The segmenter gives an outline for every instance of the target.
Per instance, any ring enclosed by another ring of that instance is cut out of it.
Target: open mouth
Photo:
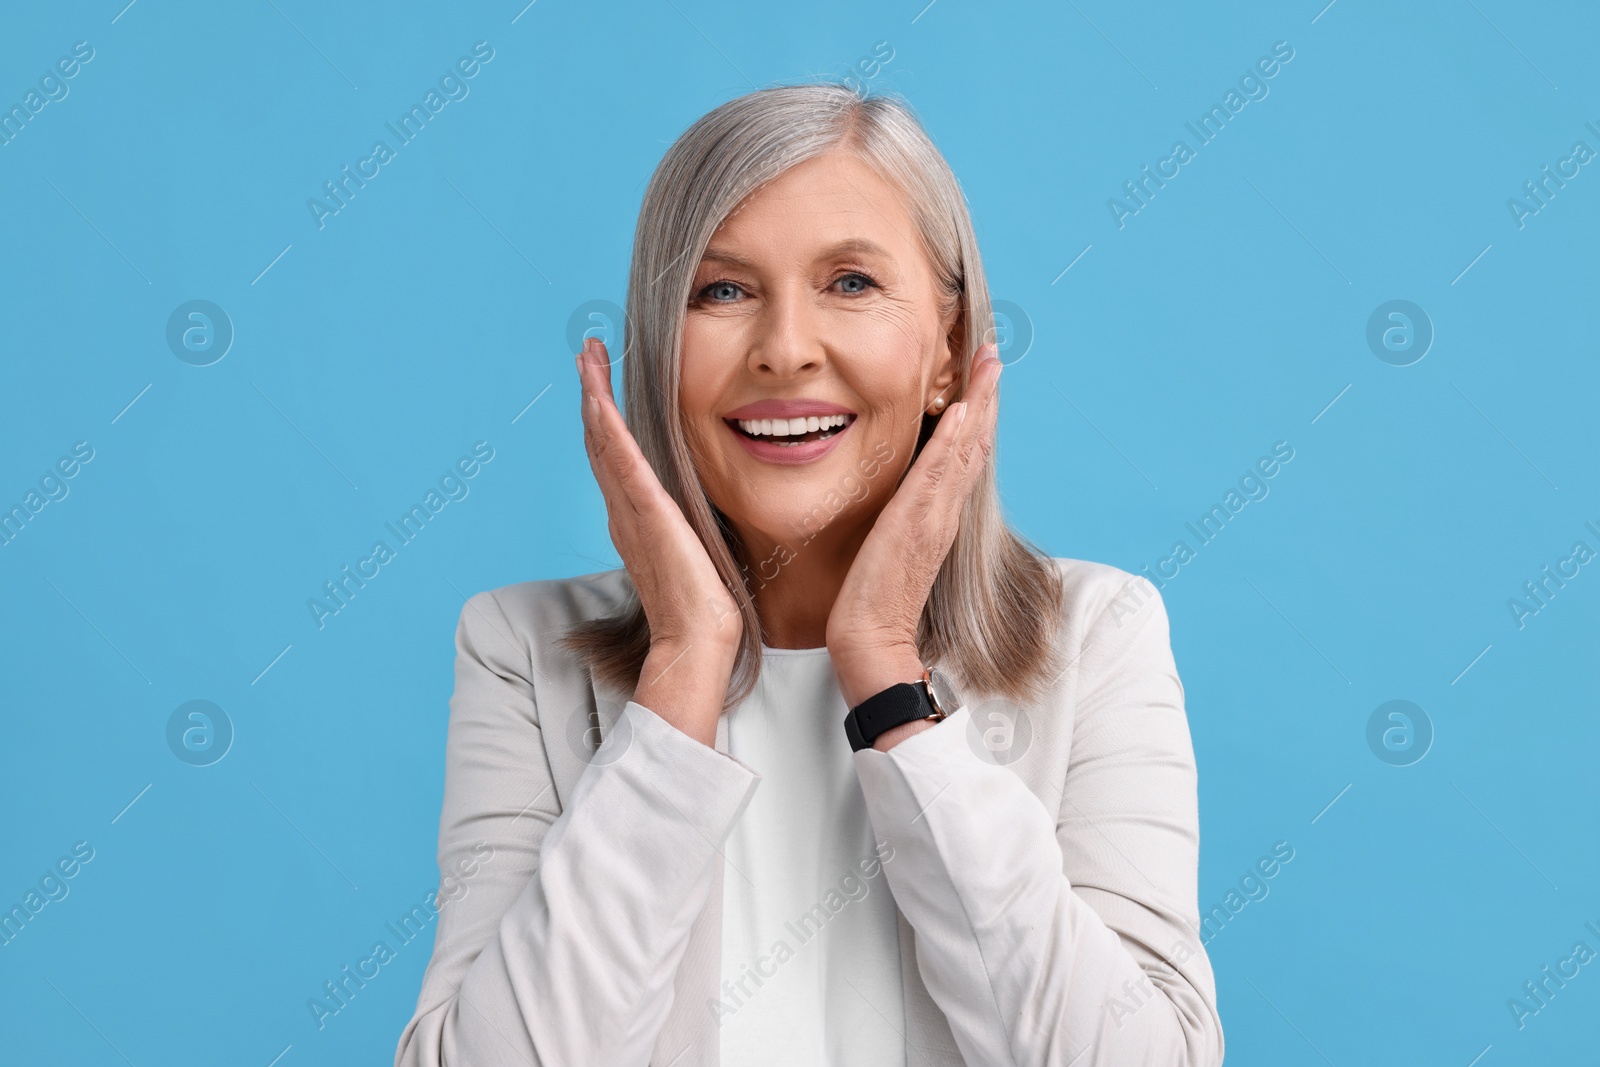
[[[773,419],[725,420],[734,431],[752,440],[766,442],[783,447],[792,447],[833,437],[847,428],[857,418],[853,413],[836,415],[800,417],[789,419]]]

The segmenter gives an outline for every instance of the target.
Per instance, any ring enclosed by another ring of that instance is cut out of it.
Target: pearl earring
[[[936,397],[932,403],[930,414],[936,415],[942,412],[946,404],[944,397]]]

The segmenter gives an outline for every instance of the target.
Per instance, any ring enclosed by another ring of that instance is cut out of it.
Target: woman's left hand
[[[860,547],[829,615],[825,640],[843,694],[849,707],[894,684],[921,679],[923,668],[915,638],[930,589],[953,542],[966,501],[994,448],[1000,363],[994,344],[979,348],[966,397],[948,409]],[[898,733],[915,723],[886,732],[879,740],[893,743]]]

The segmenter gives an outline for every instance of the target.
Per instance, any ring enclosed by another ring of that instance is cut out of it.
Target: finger
[[[615,501],[635,516],[649,514],[670,519],[670,513],[677,510],[677,505],[666,492],[633,436],[609,392],[609,372],[603,368],[604,343],[591,338],[585,353],[589,364],[589,394],[585,401],[588,423],[594,434],[600,462],[597,476],[602,475],[612,485]],[[597,379],[603,384],[603,391],[595,388]]]
[[[964,477],[974,477],[991,451],[998,417],[998,383],[1002,367],[997,357],[997,346],[987,344],[979,350],[968,393],[963,402],[973,417],[963,423],[956,447],[960,460],[960,466]]]
[[[954,418],[943,419],[924,449],[938,449],[929,468],[929,481],[923,488],[919,521],[926,523],[930,532],[949,530],[956,524],[991,448],[998,408],[995,400],[1000,369],[996,345],[984,345],[978,352],[966,395],[946,413]],[[945,421],[952,422],[948,434],[942,437]]]
[[[576,358],[582,387],[580,403],[585,445],[593,473],[605,499],[608,513],[616,519],[636,514],[638,509],[625,477],[625,471],[631,464],[622,440],[633,443],[608,393],[602,398],[598,372],[591,357],[591,339],[586,339],[584,349]]]
[[[885,512],[904,512],[903,517],[896,515],[896,521],[903,521],[909,531],[926,531],[936,511],[941,489],[958,459],[957,450],[963,423],[970,405],[965,401],[958,401],[946,409],[887,507]]]
[[[607,399],[614,401],[610,367],[605,343],[597,338],[586,337],[577,358],[580,378],[585,387]]]
[[[606,440],[615,439],[619,428],[631,439],[612,392],[609,369],[604,359],[604,343],[594,338],[586,338],[583,349],[577,357],[584,394],[584,416]]]
[[[586,339],[585,352],[598,372],[597,379],[606,396],[614,396],[612,381],[612,365],[606,343],[598,338],[591,337]]]
[[[989,400],[998,377],[999,363],[997,358],[998,346],[992,343],[980,346],[973,358],[971,370],[960,401],[952,406],[961,408],[962,417],[956,421],[954,438],[951,442],[952,449],[959,454],[965,444],[971,440],[974,432],[981,429],[981,419],[975,420],[971,417],[987,413]]]
[[[974,366],[967,393],[963,399],[972,403],[976,409],[987,411],[992,404],[1003,365],[998,358],[998,350],[996,345],[988,344],[981,347],[974,358]]]
[[[997,346],[990,344],[981,347],[974,358],[974,368],[962,399],[951,406],[931,436],[923,452],[929,459],[929,474],[941,482],[953,463],[961,470],[968,465],[972,447],[983,432],[984,423],[989,421],[999,368],[998,360],[988,358],[997,352]]]

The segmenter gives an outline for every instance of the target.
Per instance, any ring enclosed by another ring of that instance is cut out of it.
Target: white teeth
[[[824,431],[844,427],[850,420],[850,416],[843,414],[836,415],[800,417],[781,419],[736,420],[740,429],[750,435],[779,437],[796,436],[810,432]]]

